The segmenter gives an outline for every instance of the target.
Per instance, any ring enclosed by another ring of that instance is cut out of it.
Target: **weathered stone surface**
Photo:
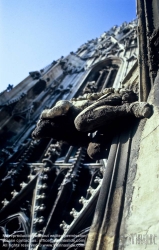
[[[157,138],[159,137],[159,132],[158,107],[154,107],[154,113],[151,118],[147,120],[145,125],[143,128],[142,134],[139,146],[139,150],[138,155],[136,161],[136,169],[131,169],[132,162],[130,162],[130,170],[127,185],[125,209],[124,210],[120,238],[121,236],[122,241],[120,249],[145,249],[147,243],[142,243],[135,239],[132,245],[132,235],[136,236],[141,235],[143,238],[145,234],[149,237],[156,235],[156,244],[159,245],[159,235],[158,237],[159,224],[156,218],[159,218],[159,212],[157,208],[159,205],[158,197],[159,187],[158,183],[159,173],[158,154],[159,156],[159,143]],[[148,243],[147,249],[158,249],[154,242],[150,243],[150,239]],[[149,102],[154,103],[154,99],[149,99]],[[137,148],[134,150],[137,152]]]

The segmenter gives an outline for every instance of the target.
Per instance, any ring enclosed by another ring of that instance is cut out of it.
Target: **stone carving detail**
[[[90,193],[92,195],[94,192],[94,190],[90,185],[88,189],[87,188],[87,193]]]
[[[22,189],[26,186],[27,186],[27,183],[23,182],[20,184],[20,185]]]
[[[59,156],[61,152],[61,147],[59,143],[58,142],[55,144],[51,144],[46,153],[45,152],[45,156],[49,156],[48,157],[53,155],[54,156]]]
[[[79,201],[79,203],[83,204],[84,205],[88,203],[88,201],[82,196]]]
[[[18,235],[22,236],[21,237],[21,239],[25,239],[28,241],[29,228],[28,225],[28,218],[25,214],[20,212],[21,213],[15,214],[13,214],[6,218],[1,221],[0,222],[0,237],[1,235],[0,241],[1,249],[9,249],[7,250],[14,249],[21,249],[24,247],[20,247],[20,241],[13,239],[14,238]],[[17,243],[13,245],[13,242],[15,242]],[[26,249],[25,246],[24,249]],[[14,228],[13,226],[14,224]]]
[[[34,80],[39,79],[41,76],[40,72],[36,71],[32,72],[29,72],[29,74],[33,79]]]
[[[128,23],[124,22],[120,27],[116,26],[115,26],[108,31],[103,33],[100,37],[94,40],[91,40],[86,43],[82,48],[82,46],[77,50],[78,56],[79,56],[84,60],[90,59],[94,58],[95,60],[89,65],[85,64],[85,69],[89,68],[91,66],[98,61],[102,60],[105,58],[112,56],[119,56],[119,52],[121,57],[125,57],[126,53],[126,51],[133,47],[133,48],[137,47],[136,36],[136,20],[132,21],[134,22]]]
[[[4,206],[6,206],[9,202],[6,198],[1,202],[3,205]]]
[[[37,218],[33,220],[34,226],[36,224],[40,224],[44,223],[45,219],[42,215],[40,218]]]
[[[149,47],[150,59],[149,64],[152,69],[152,75],[154,80],[155,78],[156,77],[159,64],[159,29],[155,29],[150,38],[149,39],[150,46]]]
[[[95,86],[95,81],[91,81],[90,83],[89,81],[83,91],[83,94],[90,93],[92,93],[96,91],[97,89],[96,84]]]
[[[88,150],[87,151],[90,157],[93,158],[98,159],[102,157],[102,152],[108,147],[101,142],[105,140],[102,134],[106,132],[106,137],[110,144],[110,135],[112,131],[112,126],[116,124],[119,120],[127,116],[133,116],[137,118],[149,118],[152,113],[152,106],[145,102],[138,102],[138,97],[136,93],[131,90],[127,89],[120,89],[116,90],[112,88],[103,91],[107,94],[99,93],[93,93],[88,97],[87,95],[83,97],[83,100],[79,99],[68,101],[66,100],[57,102],[53,108],[43,111],[37,126],[32,135],[34,139],[39,139],[45,137],[51,137],[57,140],[65,141],[73,145],[88,146]],[[96,132],[94,131],[99,130],[95,138],[91,139],[88,137],[88,133]]]
[[[15,190],[14,189],[11,193],[13,198],[19,193]]]
[[[78,217],[79,213],[80,212],[77,212],[73,207],[70,213],[70,216],[71,214],[74,218]]]
[[[60,225],[60,226],[64,231],[68,229],[67,228],[70,226],[64,221],[63,220],[61,224]]]
[[[0,166],[8,159],[13,155],[14,151],[15,150],[11,147],[5,147],[7,148],[3,148],[0,153]]]
[[[8,86],[6,90],[8,92],[10,92],[13,88],[14,85],[8,84]]]
[[[78,219],[80,215],[82,215],[89,205],[91,200],[92,201],[95,197],[95,195],[99,192],[102,182],[103,179],[98,177],[95,177],[95,179],[98,178],[100,179],[98,183],[99,183],[96,188],[92,188],[90,185],[89,187],[92,191],[92,193],[90,193],[90,197],[88,198],[80,197],[79,202],[81,205],[82,203],[82,207],[80,211],[78,211],[74,208],[73,207],[70,213],[70,215],[74,218],[72,222],[68,225],[63,219],[62,223],[59,225],[64,231],[64,232],[61,236],[61,238],[57,238],[56,241],[57,245],[58,244],[60,243],[63,238],[64,240],[65,234],[66,236],[68,232],[72,225],[74,225]],[[54,247],[53,249],[55,249]]]

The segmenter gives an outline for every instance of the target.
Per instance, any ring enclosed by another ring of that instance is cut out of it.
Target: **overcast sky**
[[[113,25],[120,25],[125,21],[129,22],[136,18],[136,13],[135,0],[0,0],[0,48],[1,52],[0,59],[0,92],[6,89],[9,83],[10,84],[16,85],[26,77],[30,71],[39,70],[52,62],[62,56],[66,56],[71,51],[76,51],[77,48],[88,40],[98,37],[105,31],[109,30]]]

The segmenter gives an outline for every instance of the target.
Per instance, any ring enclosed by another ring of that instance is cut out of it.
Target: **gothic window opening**
[[[92,66],[92,68],[89,74],[85,80],[82,86],[83,86],[84,84],[85,85],[84,89],[81,87],[77,92],[75,96],[76,97],[77,97],[86,93],[100,92],[101,91],[105,88],[108,88],[113,87],[119,68],[121,64],[121,60],[118,58],[111,59],[111,58],[98,63],[97,64],[97,65]]]

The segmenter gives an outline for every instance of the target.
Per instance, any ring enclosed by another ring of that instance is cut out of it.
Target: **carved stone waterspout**
[[[138,102],[138,95],[131,90],[125,89],[120,89],[116,90],[112,88],[108,88],[103,90],[102,92],[92,93],[93,94],[88,93],[83,96],[69,101],[65,100],[57,102],[53,108],[49,109],[43,111],[35,129],[32,134],[33,138],[36,139],[47,137],[53,138],[60,141],[65,141],[72,145],[87,146],[88,148],[87,152],[91,158],[101,158],[112,138],[112,128],[114,124],[125,117],[148,118],[152,115],[152,106],[145,102]],[[98,131],[94,138],[89,137],[87,133],[92,133]]]

